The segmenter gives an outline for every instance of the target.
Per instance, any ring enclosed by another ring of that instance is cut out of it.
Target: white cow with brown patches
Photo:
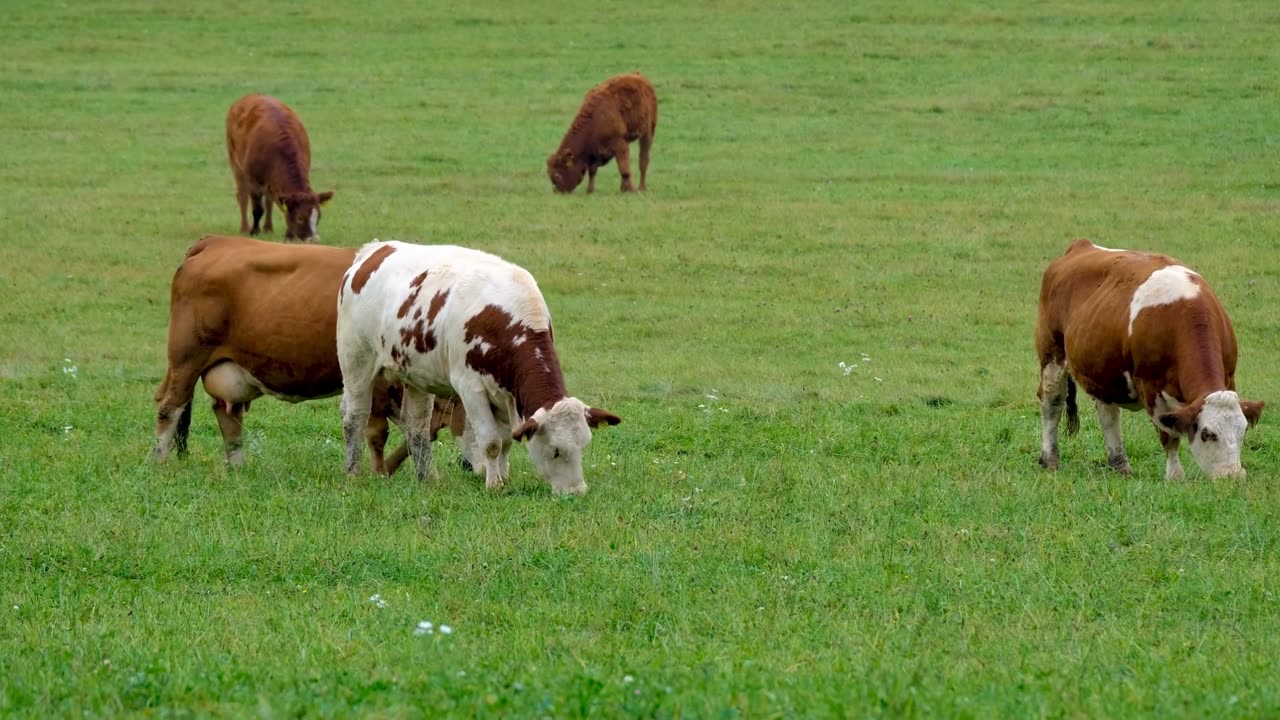
[[[1068,433],[1077,431],[1076,382],[1095,400],[1111,467],[1122,473],[1131,472],[1121,435],[1120,409],[1145,409],[1154,423],[1166,453],[1166,478],[1177,479],[1184,475],[1178,452],[1181,438],[1186,437],[1199,467],[1212,478],[1245,476],[1239,457],[1246,429],[1258,421],[1265,404],[1241,400],[1235,391],[1237,344],[1231,322],[1218,299],[1201,276],[1166,255],[1103,248],[1081,238],[1047,267],[1042,282],[1036,340],[1041,372],[1038,394],[1042,405],[1042,466],[1058,468],[1058,427],[1064,405],[1068,413]]]
[[[526,271],[491,254],[454,246],[428,246],[376,241],[361,248],[346,276],[339,297],[337,339],[344,391],[344,428],[347,472],[357,471],[360,453],[359,440],[368,417],[373,384],[380,377],[405,386],[401,415],[419,478],[425,478],[430,470],[429,420],[434,395],[457,396],[464,406],[467,428],[459,443],[476,472],[484,472],[488,489],[500,489],[508,477],[508,452],[513,440],[528,440],[533,465],[556,493],[585,494],[582,455],[591,438],[590,428],[621,422],[618,417],[567,395],[552,338],[550,315],[534,278]]]

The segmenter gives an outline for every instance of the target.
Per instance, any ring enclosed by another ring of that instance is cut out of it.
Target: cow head
[[[320,206],[332,198],[333,192],[328,191],[320,193],[306,192],[293,193],[277,198],[286,216],[286,240],[300,240],[306,242],[313,242],[318,239],[318,226],[321,214]]]
[[[1244,478],[1245,472],[1240,461],[1241,450],[1246,429],[1258,421],[1264,406],[1263,402],[1241,401],[1235,392],[1225,390],[1212,393],[1199,400],[1158,417],[1157,422],[1164,431],[1188,438],[1194,458],[1205,474],[1214,479],[1227,477]]]
[[[565,193],[570,193],[580,184],[585,170],[585,164],[579,161],[571,150],[561,150],[550,155],[547,160],[547,171],[556,192]]]
[[[620,423],[620,418],[604,410],[589,407],[575,397],[563,398],[548,408],[541,408],[513,430],[513,440],[528,440],[529,455],[539,473],[551,486],[555,494],[585,494],[587,489],[582,470],[583,452],[592,439],[590,429],[606,424],[613,425]]]

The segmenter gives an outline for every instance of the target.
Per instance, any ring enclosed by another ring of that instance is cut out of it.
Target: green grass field
[[[1159,441],[1142,415],[1124,417],[1134,476],[1110,474],[1091,402],[1056,474],[1041,471],[1033,328],[1040,271],[1076,237],[1173,254],[1202,272],[1224,300],[1240,336],[1242,396],[1280,402],[1280,114],[1277,110],[1280,8],[1264,2],[828,3],[401,3],[150,3],[129,1],[7,4],[0,42],[0,716],[761,717],[1273,717],[1280,714],[1280,424],[1272,408],[1246,439],[1247,481],[1206,481],[1184,449],[1189,481],[1166,483]],[[188,459],[148,466],[173,269],[200,234],[236,232],[239,220],[222,137],[226,107],[252,90],[278,95],[297,110],[312,137],[314,188],[337,191],[319,228],[323,243],[353,247],[374,238],[471,245],[518,262],[537,276],[553,314],[570,392],[624,417],[587,450],[587,497],[557,501],[517,448],[509,490],[495,497],[457,467],[451,441],[438,448],[439,481],[343,476],[337,399],[291,406],[264,398],[247,415],[247,468],[228,473],[212,413],[199,390]],[[587,89],[611,74],[639,69],[656,84],[661,108],[647,195],[620,196],[616,166],[602,168],[597,194],[553,195],[544,167]],[[420,620],[452,625],[453,634],[414,635]]]

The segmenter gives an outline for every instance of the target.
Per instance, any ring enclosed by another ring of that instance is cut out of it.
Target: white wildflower
[[[434,627],[432,622],[423,620],[418,623],[414,631],[415,635],[420,636],[434,633]]]
[[[450,626],[446,624],[439,625],[439,630],[441,634],[446,635],[452,634],[453,630]]]
[[[625,685],[634,682],[634,677],[628,674],[623,676],[622,681]]]
[[[387,604],[380,594],[375,594],[369,597],[369,601],[379,608],[385,608]]]

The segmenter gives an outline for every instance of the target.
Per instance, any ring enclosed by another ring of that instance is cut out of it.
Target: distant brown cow
[[[1041,374],[1038,393],[1042,406],[1042,466],[1059,467],[1058,426],[1064,405],[1067,409],[1069,434],[1078,429],[1075,382],[1094,398],[1111,467],[1122,473],[1131,473],[1121,434],[1120,408],[1146,411],[1158,431],[1166,454],[1166,478],[1183,478],[1178,445],[1186,436],[1198,465],[1209,477],[1244,477],[1240,456],[1246,428],[1257,422],[1265,404],[1241,400],[1235,391],[1237,344],[1231,322],[1218,298],[1200,275],[1165,255],[1099,247],[1083,239],[1075,241],[1063,256],[1051,262],[1043,275],[1036,338]]]
[[[315,193],[309,184],[310,156],[309,139],[301,122],[291,108],[273,97],[251,94],[235,102],[229,109],[226,125],[228,157],[236,184],[241,220],[240,233],[258,234],[260,221],[265,211],[266,219],[261,231],[272,232],[272,204],[279,203],[286,216],[286,238],[311,242],[316,240],[321,206],[333,196],[332,192]],[[246,209],[252,199],[253,225],[247,223]]]
[[[639,139],[640,157],[640,190],[645,191],[649,154],[657,124],[657,100],[653,87],[648,80],[638,73],[613,77],[589,91],[557,151],[547,158],[547,170],[556,192],[571,193],[580,183],[584,173],[589,176],[587,193],[593,192],[597,169],[616,157],[622,180],[621,192],[636,191],[631,179],[629,143]]]
[[[252,401],[266,394],[291,402],[334,396],[342,391],[342,379],[336,351],[337,300],[343,276],[357,254],[354,249],[279,244],[238,237],[207,236],[191,247],[172,282],[167,373],[155,396],[157,404],[157,442],[152,456],[163,461],[175,443],[180,454],[186,451],[192,397],[197,379],[203,379],[222,433],[228,463],[236,467],[244,462],[241,439],[243,415]],[[404,444],[384,460],[389,418],[398,421],[401,389],[379,381],[375,389],[370,423],[366,435],[375,471],[391,475],[408,455]],[[452,421],[456,438],[462,435],[464,416],[447,405],[437,405],[429,431],[432,440],[444,424]]]

